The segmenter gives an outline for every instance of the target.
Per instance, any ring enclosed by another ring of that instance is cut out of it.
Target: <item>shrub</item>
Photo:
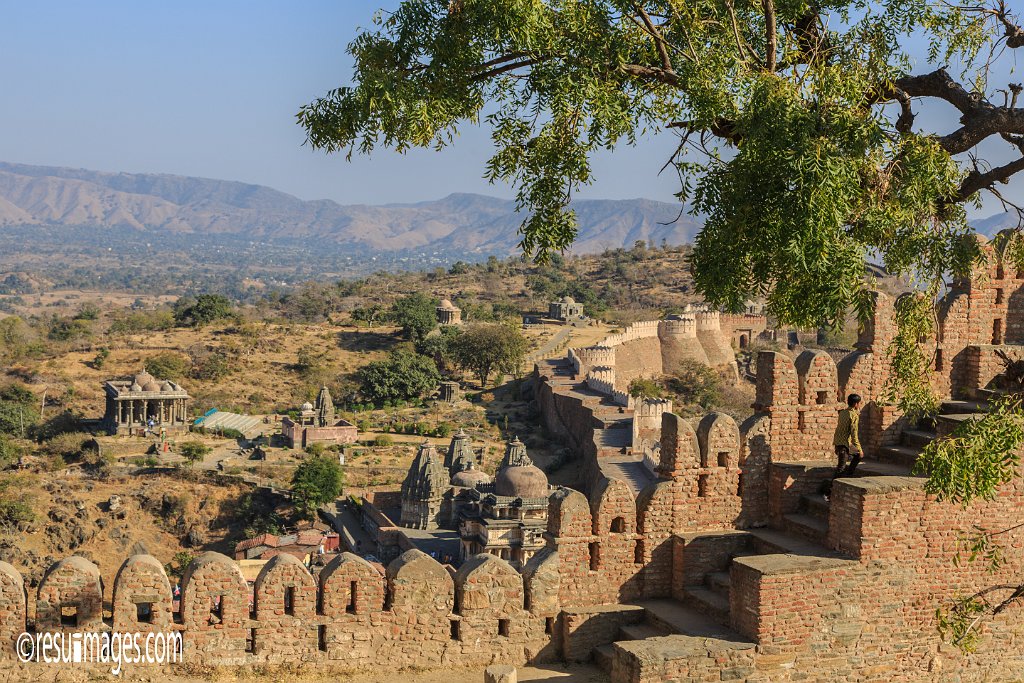
[[[690,360],[686,360],[681,362],[673,376],[668,379],[667,384],[670,391],[678,397],[683,404],[697,404],[706,410],[711,408],[720,400],[720,378],[712,369],[705,364]]]
[[[305,452],[310,455],[317,457],[322,456],[326,454],[328,450],[323,443],[311,443],[304,448]]]
[[[191,367],[189,359],[179,353],[168,351],[153,356],[145,360],[145,370],[157,378],[163,380],[180,381],[188,377]]]
[[[384,447],[392,446],[394,442],[393,438],[385,434],[380,434],[375,437],[373,443],[375,446]]]
[[[189,441],[181,444],[178,448],[179,452],[186,460],[191,467],[195,462],[200,461],[209,453],[212,451],[212,448],[198,441]]]

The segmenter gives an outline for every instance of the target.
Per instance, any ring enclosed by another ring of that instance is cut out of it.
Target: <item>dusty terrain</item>
[[[23,486],[36,492],[30,499],[37,521],[20,530],[6,529],[0,535],[0,559],[9,562],[22,572],[31,588],[37,584],[46,568],[56,561],[73,554],[83,555],[98,564],[106,586],[112,586],[120,563],[142,544],[149,553],[168,564],[180,550],[230,552],[240,530],[232,527],[233,511],[249,487],[232,483],[219,484],[166,475],[114,476],[104,479],[89,477],[77,466],[59,471],[39,474],[21,474]]]

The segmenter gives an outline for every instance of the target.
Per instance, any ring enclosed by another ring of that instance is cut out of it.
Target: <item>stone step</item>
[[[879,461],[896,465],[908,468],[912,468],[922,450],[916,447],[901,445],[887,445],[879,448],[876,456]]]
[[[911,471],[911,467],[872,459],[867,459],[860,463],[855,473],[855,477],[880,476],[912,476]]]
[[[902,433],[901,440],[902,445],[912,447],[922,448],[935,439],[937,435],[933,430],[915,429],[904,429]]]
[[[828,522],[822,520],[805,513],[792,513],[784,515],[783,520],[784,529],[789,532],[797,535],[816,543],[824,545],[827,537],[828,529]]]
[[[830,503],[822,494],[803,494],[801,497],[800,507],[802,512],[821,520],[827,524],[830,512]]]
[[[641,623],[627,625],[620,627],[617,641],[626,640],[644,640],[648,638],[669,635],[670,631],[661,627],[647,623]]]
[[[614,659],[614,646],[610,643],[596,647],[593,651],[593,660],[596,666],[605,672],[610,675]]]
[[[731,576],[729,572],[708,572],[704,578],[705,584],[709,589],[718,594],[727,600],[729,599],[731,584]]]
[[[961,400],[949,400],[943,402],[940,407],[940,415],[974,413],[986,412],[988,408],[987,402],[983,401]]]
[[[750,643],[749,639],[738,634],[729,627],[727,622],[720,622],[675,599],[654,599],[638,602],[645,609],[645,621],[670,631],[669,639],[677,635],[706,639],[713,639],[730,643]]]
[[[723,624],[729,624],[730,605],[728,600],[716,592],[701,586],[684,587],[684,595],[683,602],[697,611]]]
[[[750,534],[755,537],[755,547],[762,551],[757,555],[795,555],[819,557],[838,557],[842,555],[836,551],[828,549],[821,543],[809,540],[803,536],[772,528],[750,529]]]

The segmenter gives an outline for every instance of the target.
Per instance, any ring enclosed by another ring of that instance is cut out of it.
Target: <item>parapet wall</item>
[[[993,575],[954,560],[959,532],[981,518],[994,529],[1015,524],[1024,501],[1024,479],[1015,479],[995,500],[964,507],[938,502],[923,492],[921,480],[885,476],[835,482],[828,540],[843,556],[772,552],[750,553],[733,527],[751,515],[745,485],[762,433],[756,423],[739,428],[726,415],[707,415],[696,430],[676,416],[665,412],[661,478],[635,499],[626,483],[604,478],[589,499],[571,489],[561,489],[550,499],[546,545],[519,573],[498,557],[478,554],[454,573],[417,549],[404,552],[382,572],[361,558],[344,552],[315,577],[291,555],[279,555],[263,566],[251,593],[236,563],[217,552],[200,554],[186,569],[179,612],[173,613],[170,583],[160,562],[148,555],[134,555],[123,564],[113,585],[111,620],[104,620],[100,607],[107,596],[95,564],[76,556],[54,565],[36,589],[35,622],[29,622],[24,583],[15,568],[0,562],[0,641],[11,643],[23,630],[182,631],[185,661],[209,664],[312,663],[331,670],[386,671],[409,667],[483,666],[498,660],[516,665],[549,661],[561,655],[581,658],[618,628],[595,631],[604,620],[614,626],[637,622],[636,615],[608,607],[642,598],[685,598],[686,587],[709,570],[718,552],[731,559],[728,624],[749,642],[746,665],[778,681],[797,674],[806,679],[839,680],[883,675],[886,680],[933,681],[936,670],[962,681],[1012,680],[1024,660],[1024,620],[1017,604],[986,625],[978,654],[967,656],[944,644],[935,628],[935,609],[960,594],[968,595],[993,585],[1015,586],[1024,570],[1024,528],[1007,533],[1005,562]],[[650,682],[726,670],[736,651],[706,652],[714,638],[690,648],[649,649],[668,640],[656,639],[639,650],[628,643],[614,649],[613,683]]]
[[[0,641],[11,642],[29,626],[38,631],[108,630],[119,632],[181,631],[184,663],[235,664],[319,662],[337,669],[388,670],[420,666],[483,666],[495,660],[521,665],[529,661],[547,661],[556,657],[558,602],[550,600],[551,582],[558,578],[533,570],[526,578],[494,555],[472,557],[455,575],[420,550],[409,550],[392,562],[384,575],[360,557],[344,552],[314,577],[299,560],[288,554],[277,555],[261,569],[251,593],[236,562],[219,553],[203,553],[190,564],[183,577],[180,613],[172,614],[171,585],[159,561],[148,555],[131,556],[121,567],[112,590],[113,619],[102,620],[103,591],[97,566],[81,557],[69,557],[51,568],[37,589],[35,623],[26,623],[26,602],[20,574],[9,565],[0,565]],[[13,657],[13,650],[5,647],[0,657]]]

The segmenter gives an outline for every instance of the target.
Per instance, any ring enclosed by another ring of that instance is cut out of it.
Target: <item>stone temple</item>
[[[460,560],[465,561],[480,553],[495,555],[519,570],[545,545],[543,534],[547,524],[549,497],[553,492],[543,471],[534,465],[527,454],[525,445],[517,438],[507,444],[505,455],[492,484],[478,477],[468,478],[475,470],[464,471],[453,478],[453,486],[463,485],[462,489],[455,489],[454,502],[460,539]]]
[[[301,406],[299,415],[294,419],[285,416],[282,421],[282,435],[289,447],[296,448],[304,448],[314,443],[333,444],[347,444],[354,443],[358,437],[357,427],[346,420],[336,418],[334,403],[327,387],[323,385],[318,394],[315,403],[306,403]]]
[[[128,380],[108,380],[104,385],[106,405],[102,423],[109,434],[139,434],[150,428],[162,430],[186,430],[190,421],[189,404],[190,396],[179,384],[168,380],[159,381],[143,369],[139,374]]]
[[[436,309],[436,315],[438,324],[442,326],[459,325],[462,323],[461,317],[462,313],[461,309],[457,307],[448,299],[442,299]]]

